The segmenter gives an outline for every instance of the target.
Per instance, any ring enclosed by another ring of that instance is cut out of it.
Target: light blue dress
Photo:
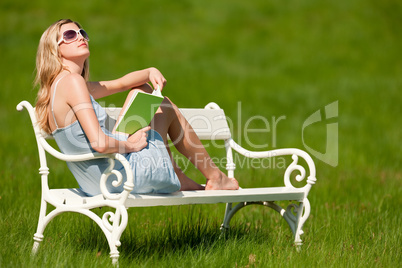
[[[158,132],[151,130],[148,133],[148,144],[145,148],[138,152],[129,153],[124,155],[129,162],[133,172],[134,180],[134,189],[131,193],[170,193],[180,190],[180,183],[177,176],[174,171],[172,163],[162,138]],[[57,128],[52,134],[58,146],[62,153],[74,155],[95,152],[91,147],[89,142],[78,120],[70,125],[63,128],[58,128],[53,111],[53,106],[55,93],[54,91],[51,107],[54,120]],[[80,187],[87,195],[92,196],[100,194],[100,179],[101,175],[109,165],[107,159],[96,159],[87,161],[73,162],[67,162],[68,167],[73,174]],[[105,134],[118,140],[127,140],[127,136],[114,134],[107,130],[105,126],[107,115],[104,109],[91,97],[92,104],[102,130]],[[123,184],[117,188],[112,186],[112,182],[115,177],[111,175],[108,180],[107,188],[111,193],[115,192],[117,193],[123,191]],[[115,168],[121,172],[126,182],[126,175],[122,166],[119,161],[115,161]],[[57,88],[58,80],[55,85],[55,92]]]

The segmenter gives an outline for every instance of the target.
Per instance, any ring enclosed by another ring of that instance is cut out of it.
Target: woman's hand
[[[160,71],[157,69],[153,67],[151,68],[149,68],[149,80],[152,84],[152,85],[155,90],[158,86],[159,85],[161,91],[165,85],[167,81]]]
[[[146,133],[152,128],[149,126],[146,127],[141,129],[136,132],[128,137],[127,142],[128,148],[130,152],[137,152],[143,149],[144,148],[148,145],[147,138],[148,134]]]

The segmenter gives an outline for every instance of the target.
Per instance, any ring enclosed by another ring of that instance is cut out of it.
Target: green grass
[[[114,1],[35,1],[5,0],[0,3],[0,51],[1,55],[0,142],[0,235],[0,267],[108,267],[110,263],[108,245],[99,228],[84,216],[73,214],[60,215],[51,222],[45,232],[45,238],[35,259],[30,257],[39,209],[40,191],[39,166],[35,141],[26,112],[16,113],[15,106],[21,99],[34,102],[36,91],[33,87],[36,48],[41,34],[55,20],[68,17],[80,22],[91,36],[91,80],[112,79],[134,70],[152,66],[158,67],[169,81],[164,92],[180,107],[201,107],[210,101],[219,103],[233,124],[233,136],[247,148],[253,149],[241,131],[250,117],[259,116],[268,120],[285,116],[277,125],[275,143],[273,131],[248,134],[254,144],[265,144],[264,149],[294,147],[305,149],[301,136],[303,123],[314,112],[335,101],[339,101],[339,116],[331,121],[339,124],[339,165],[333,167],[315,158],[318,179],[309,196],[312,207],[311,215],[304,228],[302,253],[297,253],[292,244],[291,233],[285,222],[274,211],[261,207],[247,207],[235,216],[230,233],[221,238],[219,230],[224,211],[224,205],[189,206],[130,210],[129,226],[122,236],[120,267],[347,267],[393,267],[401,264],[401,217],[399,211],[402,201],[401,148],[401,113],[402,63],[400,59],[402,4],[396,0],[376,1],[270,1]],[[243,187],[280,185],[283,169],[263,170],[238,165],[236,175]],[[52,187],[77,187],[76,183],[63,163],[50,159]],[[321,152],[325,152],[326,122],[321,122],[306,129],[305,143]],[[125,95],[121,94],[104,100],[106,104],[122,105]],[[201,182],[198,171],[189,168],[188,174]],[[250,126],[264,129],[263,121],[254,120]],[[211,155],[218,158],[223,154],[209,145]]]

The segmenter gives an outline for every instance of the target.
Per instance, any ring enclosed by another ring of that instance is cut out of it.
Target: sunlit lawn
[[[120,267],[138,266],[153,267],[289,267],[297,266],[336,267],[395,267],[401,264],[401,217],[399,211],[401,203],[401,100],[402,64],[400,60],[402,3],[395,1],[212,1],[107,1],[29,2],[4,0],[0,5],[1,96],[0,101],[1,145],[0,228],[0,267],[104,267],[111,265],[108,245],[99,228],[83,215],[67,214],[55,218],[45,231],[45,238],[36,258],[30,256],[40,205],[40,184],[37,149],[27,113],[17,113],[14,106],[24,98],[34,104],[36,89],[32,89],[36,49],[41,33],[56,19],[70,17],[80,22],[90,35],[91,80],[112,79],[134,70],[154,66],[159,68],[169,81],[164,91],[179,107],[202,107],[212,100],[224,108],[230,121],[234,138],[246,148],[263,150],[288,147],[309,148],[326,154],[327,124],[338,123],[338,164],[334,167],[314,157],[317,168],[317,182],[309,196],[312,207],[311,215],[305,226],[303,250],[299,253],[293,248],[291,232],[286,223],[274,211],[261,207],[249,207],[238,213],[233,220],[231,231],[224,236],[220,235],[219,227],[223,219],[224,205],[191,206],[131,209],[129,225],[122,237]],[[271,163],[271,170],[253,168],[238,157],[238,167],[235,174],[243,187],[274,186],[281,184],[284,170],[279,162]],[[51,187],[77,187],[76,183],[64,164],[52,159],[49,164],[51,168]],[[338,117],[326,120],[324,106],[337,101],[339,106]],[[317,110],[321,110],[322,121],[304,128],[302,123]],[[100,101],[106,105],[122,105],[125,95],[119,95]],[[224,155],[215,146],[206,144],[210,153],[218,160]],[[187,174],[200,182],[204,182],[198,171],[188,167]],[[243,132],[245,127],[262,130]]]

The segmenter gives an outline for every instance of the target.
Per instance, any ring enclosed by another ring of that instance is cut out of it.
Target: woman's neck
[[[66,66],[71,73],[75,73],[82,74],[84,66],[84,62],[86,61],[78,62],[65,59],[62,60],[64,66]]]

